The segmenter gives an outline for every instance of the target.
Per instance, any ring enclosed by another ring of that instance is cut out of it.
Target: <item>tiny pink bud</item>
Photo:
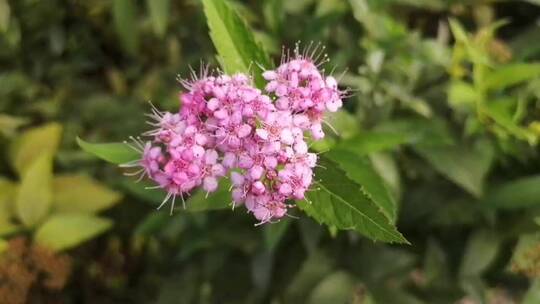
[[[290,195],[292,193],[292,189],[291,185],[287,183],[284,183],[280,185],[279,189],[279,193],[283,195]]]
[[[265,188],[264,184],[260,181],[257,181],[252,184],[252,190],[254,194],[260,195],[264,193],[266,189]]]
[[[218,99],[216,98],[211,98],[207,103],[207,108],[212,111],[214,111],[218,109],[220,105],[220,103]]]
[[[253,180],[257,180],[261,178],[263,176],[264,170],[261,166],[257,165],[255,165],[249,170],[250,176]]]
[[[262,75],[264,79],[269,81],[274,80],[277,78],[277,74],[276,72],[272,70],[264,71]]]
[[[248,124],[244,124],[238,128],[237,133],[238,137],[240,138],[244,138],[248,136],[251,132],[252,128]]]
[[[213,192],[217,190],[218,186],[218,182],[216,178],[212,177],[205,177],[203,183],[203,189],[208,192]]]
[[[244,176],[241,174],[237,172],[233,171],[232,173],[231,171],[231,180],[233,185],[239,187],[243,185],[245,180]]]

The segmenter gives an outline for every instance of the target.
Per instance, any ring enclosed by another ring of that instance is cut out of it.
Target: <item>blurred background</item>
[[[538,142],[540,131],[540,1],[450,0],[269,0],[229,2],[255,32],[256,37],[278,63],[282,46],[293,48],[296,41],[324,43],[331,60],[325,69],[340,77],[340,84],[353,92],[343,111],[329,118],[338,134],[327,129],[328,137],[311,148],[322,152],[337,146],[370,158],[399,205],[398,228],[413,245],[387,245],[369,240],[354,232],[339,231],[319,224],[297,210],[298,218],[256,228],[250,215],[196,195],[188,201],[189,208],[169,216],[168,211],[155,211],[156,195],[124,176],[122,170],[82,151],[75,142],[77,135],[91,142],[118,142],[147,129],[145,114],[150,111],[149,101],[165,111],[179,108],[177,75],[187,78],[190,66],[197,70],[202,61],[218,66],[201,3],[196,0],[47,0],[0,0],[0,285],[0,303],[353,303],[357,304],[488,303],[540,303],[540,168]]]

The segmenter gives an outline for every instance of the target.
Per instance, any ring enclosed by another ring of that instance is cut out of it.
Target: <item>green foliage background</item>
[[[540,303],[540,156],[538,150],[540,127],[540,11],[539,1],[425,0],[270,0],[258,1],[86,0],[0,0],[0,250],[9,250],[8,240],[23,236],[44,247],[70,255],[74,261],[71,278],[61,291],[30,291],[29,303],[52,300],[74,303]],[[189,77],[190,66],[197,71],[201,60],[231,72],[258,69],[251,61],[267,66],[279,61],[282,46],[293,48],[298,40],[305,46],[312,41],[323,43],[331,59],[325,70],[341,78],[342,86],[352,89],[343,111],[327,118],[338,134],[326,129],[327,138],[310,148],[324,152],[324,170],[317,171],[317,191],[310,193],[311,204],[300,202],[294,218],[258,228],[244,210],[228,210],[228,194],[224,189],[208,198],[197,192],[189,200],[186,210],[180,209],[173,215],[153,210],[163,194],[122,175],[122,169],[100,161],[84,149],[115,163],[132,156],[123,146],[98,146],[76,141],[77,135],[88,142],[118,142],[143,131],[150,101],[162,109],[177,110],[179,86],[175,76]],[[371,240],[406,242],[411,245],[387,244]]]

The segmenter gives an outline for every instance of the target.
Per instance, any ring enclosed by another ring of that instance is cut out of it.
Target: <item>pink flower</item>
[[[153,129],[143,135],[151,137],[147,143],[136,141],[134,148],[141,153],[141,159],[125,167],[141,167],[135,174],[148,177],[168,193],[160,206],[172,200],[171,213],[177,196],[183,198],[197,188],[201,188],[206,192],[217,191],[221,179],[230,176],[233,206],[244,204],[248,210],[261,224],[278,220],[287,214],[289,208],[288,201],[303,199],[311,184],[318,156],[309,152],[304,132],[310,132],[312,138],[316,140],[325,137],[321,125],[325,111],[333,112],[341,108],[343,92],[339,90],[336,78],[322,75],[314,59],[300,54],[297,49],[293,58],[283,62],[277,69],[265,71],[262,76],[267,82],[264,93],[252,85],[251,79],[247,74],[223,75],[208,75],[208,69],[204,69],[201,78],[181,81],[187,92],[180,94],[181,107],[178,113],[162,112],[153,107],[151,116]]]

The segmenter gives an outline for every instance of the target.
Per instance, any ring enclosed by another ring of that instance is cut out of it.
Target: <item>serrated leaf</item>
[[[26,227],[31,227],[40,222],[49,212],[52,201],[52,180],[53,176],[52,167],[52,156],[49,154],[42,154],[39,158],[35,159],[23,175],[16,199],[16,214]]]
[[[536,175],[536,176],[525,177],[499,185],[491,190],[484,201],[484,206],[491,208],[512,209],[525,208],[540,205],[540,176]]]
[[[60,144],[62,132],[62,126],[57,123],[50,123],[42,126],[30,129],[21,134],[17,139],[13,141],[10,147],[10,155],[11,163],[21,178],[29,166],[39,157],[44,154],[54,156]]]
[[[108,219],[86,214],[63,214],[52,216],[40,226],[36,233],[34,238],[36,242],[52,250],[59,251],[69,249],[78,245],[108,230],[112,225],[112,221]]]
[[[535,78],[540,77],[540,63],[514,63],[498,67],[486,75],[485,85],[488,89],[497,90],[506,88]]]
[[[448,146],[416,147],[416,151],[430,163],[434,169],[476,197],[482,197],[485,177],[488,172],[494,157],[494,152],[491,146],[486,142],[480,142],[471,148],[465,145],[453,146]]]
[[[325,154],[326,156],[338,164],[348,177],[360,185],[365,194],[382,209],[386,216],[393,222],[395,222],[396,218],[397,205],[380,175],[376,172],[369,158],[365,157],[360,157],[349,151],[339,150],[335,149]]]
[[[203,0],[205,14],[213,43],[221,59],[222,66],[226,73],[233,73],[240,72],[247,73],[251,70],[258,71],[257,64],[267,68],[272,67],[268,56],[262,47],[256,41],[253,34],[249,29],[245,22],[225,0]],[[260,72],[255,72],[255,82],[260,88],[265,84]]]
[[[361,190],[361,186],[356,183],[346,176],[346,174],[335,162],[324,157],[320,157],[319,163],[320,168],[316,169],[316,179],[319,180],[313,184],[314,191],[309,192],[308,197],[309,202],[303,201],[298,201],[297,205],[309,215],[319,222],[345,230],[354,230],[374,240],[379,240],[387,242],[408,243],[408,241],[398,232],[396,228],[378,205],[368,198]]]
[[[132,0],[114,0],[112,6],[112,11],[115,30],[122,45],[127,52],[133,55],[137,53],[139,42],[138,35],[136,11],[136,1]]]
[[[123,164],[131,162],[135,160],[140,159],[139,153],[124,143],[89,143],[77,137],[77,143],[83,150],[100,158],[111,163],[118,164]]]
[[[154,32],[160,37],[164,37],[167,27],[168,22],[170,7],[170,0],[147,0],[146,2],[150,15]]]
[[[53,178],[53,185],[54,193],[53,206],[56,212],[73,212],[92,213],[101,211],[109,208],[118,203],[121,198],[121,194],[110,189],[98,182],[84,175],[64,175]]]

